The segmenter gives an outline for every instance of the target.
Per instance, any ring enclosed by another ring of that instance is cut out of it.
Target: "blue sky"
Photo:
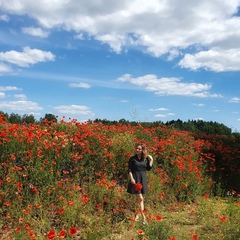
[[[236,131],[240,132],[240,4],[240,0],[202,0],[197,2],[189,0],[180,1],[174,0],[131,0],[93,0],[60,0],[56,1],[42,0],[0,0],[0,110],[8,113],[33,114],[37,120],[49,113],[59,116],[83,121],[96,118],[112,120],[119,120],[123,118],[130,121],[169,121],[179,119],[183,121],[194,120],[214,121],[222,123]]]

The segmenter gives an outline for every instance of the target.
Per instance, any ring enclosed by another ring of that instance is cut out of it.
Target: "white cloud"
[[[204,104],[198,103],[200,104],[192,104],[199,107],[202,107],[206,105]]]
[[[211,85],[206,84],[192,83],[185,83],[181,82],[181,79],[177,78],[159,78],[155,75],[151,74],[142,76],[140,77],[134,78],[129,74],[125,74],[117,79],[117,81],[122,82],[127,82],[137,86],[151,92],[153,92],[157,95],[170,95],[189,96],[193,96],[202,98],[209,97],[219,97],[221,96],[216,94],[212,94],[208,91],[211,89]]]
[[[34,111],[43,110],[43,108],[36,103],[34,102],[28,101],[24,101],[20,100],[22,101],[4,101],[0,102],[0,109],[5,109],[13,111],[23,111],[25,113],[27,111]]]
[[[18,52],[13,50],[6,52],[0,52],[0,60],[23,67],[28,67],[33,64],[35,64],[39,62],[53,61],[55,60],[55,56],[50,52],[43,51],[38,49],[32,49],[28,47],[24,47],[23,50],[23,52]]]
[[[153,117],[160,118],[166,118],[167,116],[168,115],[158,114]]]
[[[194,120],[199,121],[197,120],[204,121],[204,118],[200,117],[198,118],[194,118]]]
[[[149,109],[149,111],[168,111],[170,109],[164,108],[159,108],[155,109]]]
[[[7,22],[11,19],[7,16],[9,15],[4,14],[2,15],[0,15],[0,21],[4,21]]]
[[[76,35],[75,38],[75,39],[84,40],[84,37],[82,33],[80,33]]]
[[[9,66],[5,64],[0,62],[0,75],[8,73],[10,73],[14,70],[10,69],[12,68],[10,67]]]
[[[6,96],[7,95],[3,92],[0,92],[0,98],[5,98]]]
[[[15,98],[19,98],[20,100],[25,101],[27,98],[28,97],[24,94],[15,94],[14,96]]]
[[[72,45],[72,44],[68,42],[66,48],[67,49],[71,50],[76,49],[76,47]]]
[[[169,61],[180,56],[183,51],[188,54],[179,62],[180,66],[195,70],[201,68],[213,71],[234,71],[239,70],[239,56],[240,48],[239,44],[240,32],[240,18],[236,15],[240,4],[239,0],[224,1],[218,0],[184,1],[170,0],[166,1],[162,0],[151,0],[147,1],[139,0],[126,1],[128,0],[114,1],[110,0],[88,1],[61,0],[57,1],[37,0],[33,1],[25,0],[1,0],[1,8],[2,12],[20,15],[27,15],[36,20],[39,24],[41,28],[50,30],[53,29],[72,31],[79,39],[83,39],[82,31],[90,37],[108,45],[116,52],[120,52],[128,47],[139,47],[145,51],[157,57],[167,54]],[[36,35],[43,34],[37,32]],[[230,55],[232,58],[228,61]]]
[[[169,54],[167,60],[170,61],[177,57],[181,54],[179,50],[177,49],[171,49],[169,52]]]
[[[202,51],[198,53],[194,54],[186,54],[183,59],[179,62],[179,66],[193,70],[197,70],[201,68],[217,72],[230,71],[239,71],[240,69],[240,47],[239,49],[221,50],[218,51],[214,50]]]
[[[54,109],[58,111],[58,113],[72,115],[78,116],[85,115],[94,116],[94,115],[91,111],[89,107],[81,105],[61,105],[59,106],[53,107]]]
[[[169,116],[175,116],[175,114],[173,113],[168,113],[166,114],[157,114],[153,116],[156,118],[165,118]]]
[[[87,88],[85,89],[91,88],[91,85],[87,84],[88,83],[84,83],[80,82],[82,83],[75,83],[69,84],[69,87],[74,88]]]
[[[0,86],[0,91],[18,91],[23,89],[13,86]]]
[[[47,38],[49,34],[49,32],[47,31],[45,31],[41,28],[28,27],[24,27],[23,29],[22,27],[22,32],[26,34],[27,34],[37,37],[43,38]]]
[[[109,44],[112,49],[117,53],[120,53],[122,49],[122,45],[123,47],[127,42],[128,37],[121,34],[106,34],[102,35],[96,35],[96,37],[95,38],[103,43],[105,43]]]
[[[234,103],[239,103],[240,102],[240,98],[236,97],[234,97],[230,99],[229,102]]]

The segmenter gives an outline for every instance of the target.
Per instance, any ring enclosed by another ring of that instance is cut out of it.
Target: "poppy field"
[[[0,239],[47,239],[78,239],[93,240],[97,239],[152,240],[184,240],[221,239],[236,240],[240,237],[240,140],[233,136],[209,135],[178,130],[162,125],[151,127],[145,127],[140,124],[133,125],[127,124],[121,124],[105,125],[100,122],[90,122],[80,123],[75,120],[65,121],[64,117],[58,122],[44,121],[39,124],[11,124],[6,121],[4,115],[0,115],[0,219]],[[148,147],[148,153],[152,155],[154,159],[153,169],[147,173],[149,193],[145,197],[147,225],[133,221],[138,207],[135,196],[128,194],[126,189],[129,179],[127,169],[128,158],[135,153],[135,144],[139,142],[145,143]]]

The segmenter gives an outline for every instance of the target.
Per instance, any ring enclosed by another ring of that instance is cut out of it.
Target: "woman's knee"
[[[139,203],[143,201],[144,199],[142,195],[143,194],[138,194],[137,197]]]

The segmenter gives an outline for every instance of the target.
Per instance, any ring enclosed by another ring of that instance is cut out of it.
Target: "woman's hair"
[[[139,146],[143,147],[142,148],[142,158],[145,159],[146,159],[148,154],[147,153],[147,149],[145,144],[141,143],[138,143],[134,146],[137,148]]]

